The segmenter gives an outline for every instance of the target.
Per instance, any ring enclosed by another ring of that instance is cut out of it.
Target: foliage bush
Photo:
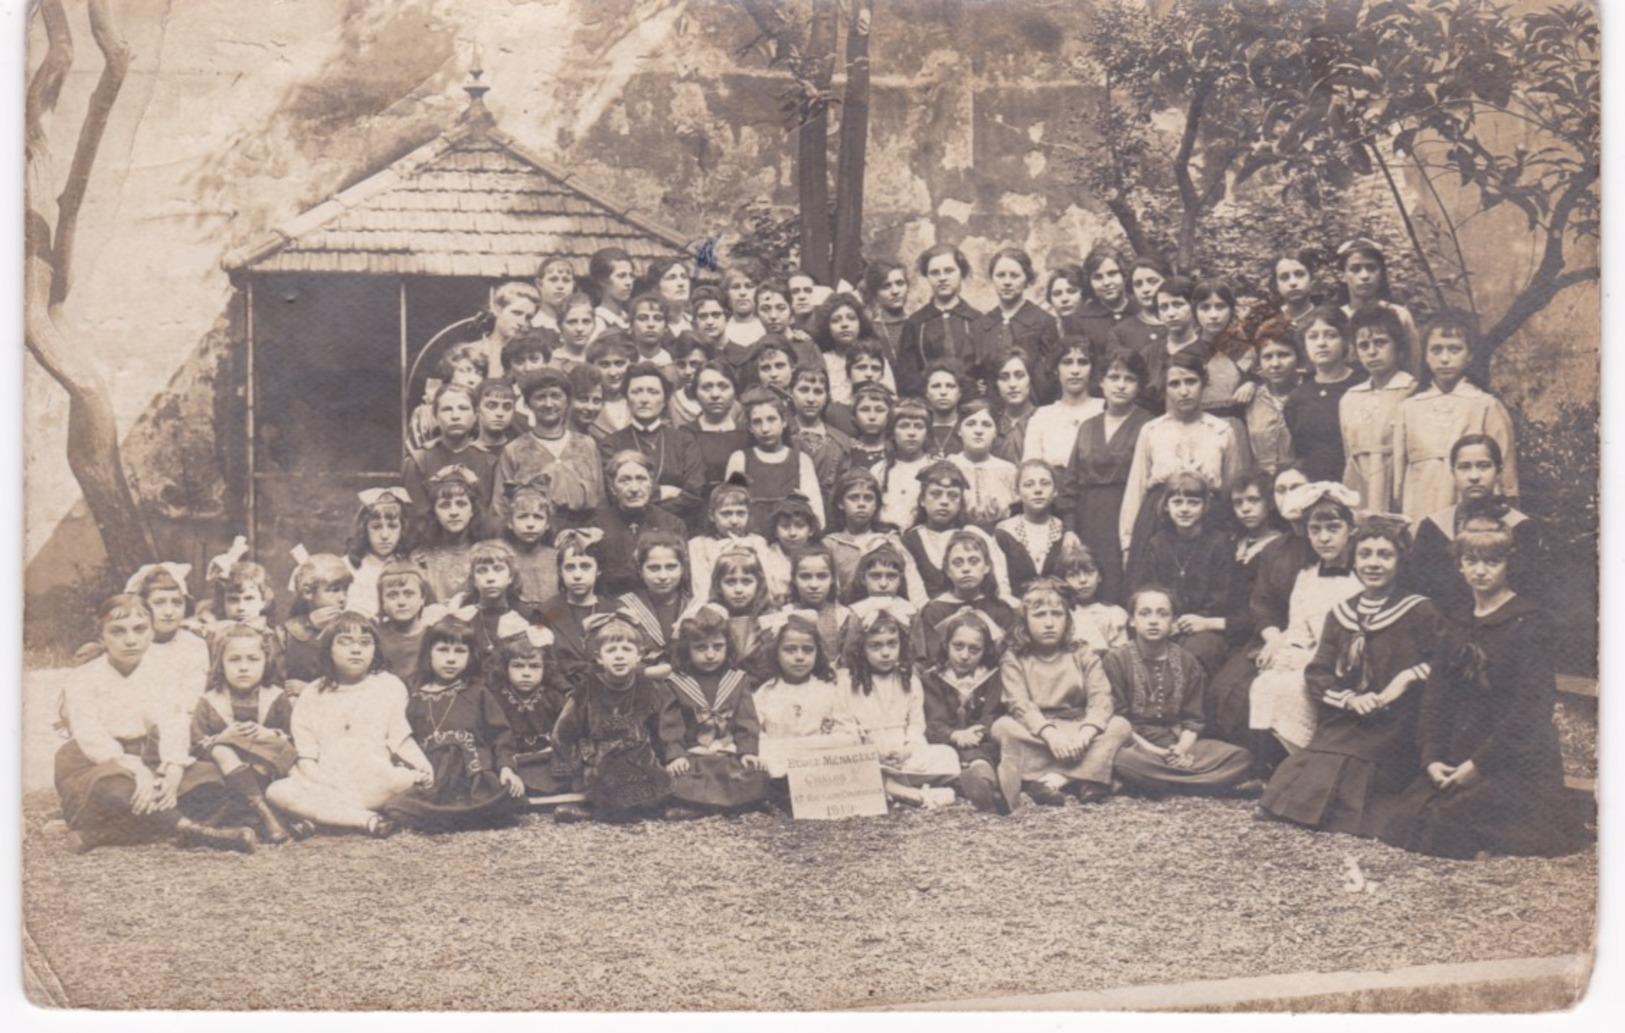
[[[1534,420],[1515,407],[1512,412],[1518,451],[1519,508],[1541,521],[1548,565],[1546,576],[1558,637],[1553,649],[1561,669],[1575,674],[1596,674],[1598,642],[1598,563],[1600,443],[1598,402],[1560,404],[1556,417],[1548,421]]]

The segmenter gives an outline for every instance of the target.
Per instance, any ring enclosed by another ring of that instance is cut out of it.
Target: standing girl
[[[291,723],[298,760],[290,776],[270,785],[265,794],[272,806],[328,827],[362,829],[378,839],[392,834],[396,826],[379,812],[391,799],[415,786],[431,788],[435,771],[414,738],[406,716],[407,690],[399,678],[382,670],[383,657],[374,624],[363,615],[344,612],[321,635],[322,675],[295,703]]]
[[[407,534],[408,514],[412,501],[404,488],[367,488],[359,493],[360,504],[345,558],[352,573],[352,580],[344,603],[345,609],[376,616],[378,603],[378,576],[389,561],[410,556],[410,542]]]
[[[990,731],[1002,703],[1002,684],[998,677],[996,650],[1004,632],[978,610],[965,608],[940,621],[936,629],[941,646],[935,665],[921,672],[920,680],[924,695],[926,742],[953,747],[961,764],[957,788],[980,811],[1006,810],[997,780],[998,752]]]
[[[961,450],[962,445],[957,435],[959,406],[965,395],[965,385],[959,364],[951,360],[934,360],[927,368],[925,376],[925,400],[930,413],[925,445],[926,452],[934,459],[942,459]]]
[[[1072,530],[1093,555],[1100,570],[1099,596],[1105,601],[1114,603],[1122,597],[1123,561],[1119,522],[1141,431],[1154,417],[1137,403],[1147,376],[1147,363],[1140,353],[1119,349],[1108,354],[1101,380],[1105,411],[1085,421],[1079,428],[1058,492],[1057,504],[1063,514],[1070,516]]]
[[[549,364],[566,373],[574,366],[588,364],[587,349],[592,339],[596,325],[595,307],[590,296],[584,293],[574,293],[565,301],[560,318],[560,343],[553,353]]]
[[[279,686],[270,639],[265,633],[242,623],[225,626],[212,644],[213,659],[208,684],[191,719],[192,750],[200,760],[212,761],[219,770],[229,793],[258,822],[263,841],[277,845],[291,839],[290,829],[266,802],[263,793],[269,783],[287,775],[298,758],[291,739],[291,702]]]
[[[491,471],[495,469],[499,456],[474,447],[473,435],[476,429],[476,411],[473,388],[466,388],[458,384],[448,384],[436,393],[433,410],[442,432],[436,443],[428,447],[409,450],[402,471],[402,493],[424,507],[416,514],[425,519],[429,518],[428,484],[437,473],[451,466],[461,466],[476,474],[482,486],[489,484]],[[482,497],[478,507],[483,512],[485,501]]]
[[[1319,709],[1316,731],[1305,747],[1280,763],[1266,788],[1260,805],[1269,814],[1314,828],[1371,837],[1379,831],[1381,804],[1404,788],[1415,772],[1417,750],[1416,731],[1421,693],[1411,687],[1429,676],[1432,653],[1441,625],[1437,611],[1425,598],[1406,592],[1405,557],[1410,545],[1409,535],[1398,521],[1377,517],[1368,519],[1351,537],[1353,568],[1362,592],[1332,607],[1316,654],[1305,671],[1306,690]]]
[[[1368,378],[1350,387],[1341,400],[1339,411],[1340,429],[1346,456],[1343,483],[1361,496],[1364,513],[1397,512],[1393,460],[1393,433],[1398,407],[1416,390],[1416,380],[1404,369],[1409,363],[1406,333],[1394,310],[1373,306],[1358,307],[1350,322],[1355,352]]]
[[[1032,396],[1032,367],[1028,359],[1019,353],[1011,353],[996,360],[992,389],[997,411],[997,435],[993,451],[1008,462],[1019,463],[1023,457],[1027,425],[1036,409]]]
[[[1057,319],[1026,298],[1025,294],[1037,278],[1030,256],[1019,248],[1007,247],[996,252],[988,264],[988,274],[997,298],[996,307],[975,321],[972,328],[972,355],[969,370],[971,377],[985,388],[994,381],[999,358],[1012,352],[1018,352],[1028,357],[1032,368],[1046,370],[1053,368],[1055,350],[1059,340]],[[1040,402],[1049,402],[1056,396],[1053,384],[1046,383],[1037,389]]]
[[[856,729],[862,741],[879,747],[884,788],[889,798],[918,806],[939,806],[953,801],[952,789],[928,788],[957,778],[960,770],[958,756],[950,745],[928,743],[925,734],[924,694],[907,647],[909,618],[905,609],[895,604],[863,608],[846,654],[846,665],[837,672],[837,708]]]
[[[990,402],[979,397],[961,405],[958,435],[962,450],[949,456],[949,460],[962,469],[967,481],[966,509],[970,522],[989,531],[1008,515],[1017,497],[1017,465],[991,453],[997,438],[997,423]]]
[[[1299,368],[1303,361],[1299,352],[1297,334],[1285,320],[1263,323],[1255,336],[1260,383],[1254,386],[1245,405],[1243,420],[1255,466],[1273,474],[1294,460],[1293,444],[1285,413],[1287,401],[1299,380]]]
[[[432,518],[423,536],[423,543],[411,556],[425,571],[435,598],[448,600],[464,589],[469,570],[469,556],[478,537],[475,502],[480,486],[478,475],[463,465],[452,465],[439,470],[429,481],[426,488]]]
[[[796,450],[812,457],[820,489],[820,498],[827,497],[852,444],[849,436],[825,423],[825,415],[829,405],[828,377],[823,368],[798,367],[792,375],[790,394],[795,411],[795,428],[792,434],[792,442]]]
[[[758,618],[771,607],[764,567],[755,553],[743,547],[731,547],[719,555],[713,570],[709,599],[722,608],[727,618],[727,628],[736,658],[741,666],[751,673],[761,674],[767,658],[758,654],[762,644]]]
[[[890,362],[895,363],[903,325],[906,321],[906,304],[909,288],[906,265],[890,259],[875,259],[866,267],[864,275],[864,295],[870,302],[869,315],[877,337],[883,344]]]
[[[699,408],[699,417],[688,429],[698,447],[708,493],[724,481],[728,460],[734,453],[749,447],[749,432],[743,425],[743,413],[737,402],[738,389],[733,368],[722,360],[712,360],[703,364],[692,377],[691,389]]]
[[[1311,377],[1292,391],[1287,400],[1283,412],[1292,440],[1297,459],[1311,480],[1341,480],[1346,461],[1339,417],[1342,397],[1364,376],[1349,365],[1351,340],[1347,316],[1336,306],[1325,306],[1313,312],[1303,336],[1305,357],[1314,371]]]
[[[1104,411],[1104,401],[1091,395],[1093,384],[1092,343],[1082,336],[1067,336],[1059,342],[1053,377],[1059,385],[1059,400],[1034,412],[1028,421],[1022,453],[1023,459],[1044,459],[1056,468],[1064,467],[1072,454],[1082,423]]]
[[[1172,268],[1161,254],[1150,253],[1136,256],[1130,267],[1129,284],[1134,310],[1134,318],[1120,320],[1112,331],[1111,349],[1124,348],[1144,355],[1159,351],[1166,340],[1167,332],[1157,315],[1157,295],[1163,283],[1173,276]]]
[[[351,577],[349,568],[340,557],[330,554],[305,555],[302,546],[294,550],[296,557],[302,557],[291,582],[295,597],[289,617],[278,630],[286,692],[297,696],[306,683],[319,677],[325,668],[320,638],[333,621],[343,613]]]
[[[1397,506],[1413,522],[1455,503],[1455,485],[1448,456],[1456,441],[1466,434],[1485,434],[1497,440],[1504,462],[1500,475],[1501,491],[1515,499],[1518,493],[1515,451],[1511,421],[1501,401],[1466,378],[1476,340],[1470,319],[1448,313],[1430,321],[1424,334],[1426,367],[1420,390],[1399,404],[1394,431],[1394,469],[1397,482]]]
[[[377,620],[379,648],[384,657],[384,669],[404,680],[415,676],[423,635],[445,612],[445,608],[434,601],[422,569],[409,560],[391,560],[382,570],[378,579]]]
[[[603,377],[603,400],[593,423],[599,441],[627,427],[631,422],[631,410],[626,394],[628,372],[637,358],[637,350],[632,340],[624,331],[615,330],[594,339],[588,347],[588,362],[600,370]]]
[[[482,660],[489,655],[481,646],[479,631],[472,623],[448,616],[433,626],[424,638],[417,676],[408,692],[406,718],[434,773],[431,785],[402,792],[382,807],[390,819],[409,827],[454,831],[500,824],[512,814],[516,798],[524,797],[525,785],[515,770],[513,734],[505,711],[481,680]]]
[[[143,652],[142,662],[146,671],[160,676],[159,681],[168,685],[174,705],[190,716],[210,670],[209,646],[203,637],[186,629],[190,598],[186,584],[191,568],[188,564],[158,563],[142,566],[126,581],[125,592],[140,596],[149,608],[151,637]]]
[[[723,273],[722,286],[728,303],[729,315],[724,337],[723,356],[741,375],[754,357],[754,346],[766,331],[755,311],[756,286],[765,278],[765,271],[756,263],[748,261],[732,265]]]
[[[861,383],[854,388],[851,420],[852,428],[851,443],[841,469],[842,474],[853,469],[872,470],[886,461],[890,454],[887,436],[896,402],[895,396],[880,383]]]
[[[538,291],[540,306],[532,321],[532,325],[552,332],[556,344],[561,329],[567,303],[577,289],[574,268],[569,259],[561,256],[549,256],[542,259],[539,263],[534,285]]]
[[[580,780],[590,809],[562,803],[554,813],[558,822],[580,821],[591,817],[603,820],[627,820],[652,813],[671,792],[671,777],[655,752],[661,715],[672,704],[668,693],[644,675],[641,665],[645,646],[640,630],[624,614],[612,613],[589,617],[587,650],[593,664],[566,702],[553,732],[555,770]]]
[[[1090,550],[1081,544],[1068,544],[1061,547],[1057,571],[1066,588],[1073,623],[1072,644],[1100,656],[1127,641],[1128,614],[1122,607],[1101,601],[1098,594],[1102,580],[1099,566]]]
[[[1244,377],[1256,368],[1256,356],[1248,339],[1241,332],[1236,320],[1237,309],[1235,293],[1229,284],[1221,280],[1197,282],[1191,298],[1200,339],[1207,352],[1208,383],[1203,393],[1203,409],[1222,416],[1238,415],[1241,407],[1235,394]]]
[[[1110,346],[1112,330],[1134,311],[1127,291],[1126,265],[1120,253],[1114,248],[1101,244],[1092,248],[1081,263],[1087,297],[1080,309],[1072,316],[1062,320],[1062,335],[1081,335],[1090,341],[1090,358],[1096,365]]]
[[[1157,290],[1157,317],[1166,330],[1162,347],[1142,352],[1147,362],[1148,376],[1143,389],[1141,401],[1154,415],[1162,415],[1166,410],[1165,380],[1168,367],[1174,357],[1182,355],[1195,356],[1206,375],[1210,352],[1202,340],[1200,329],[1196,321],[1194,297],[1196,289],[1194,282],[1185,276],[1174,276],[1166,279]]]
[[[519,612],[520,590],[516,574],[516,561],[512,550],[505,542],[494,540],[479,542],[470,550],[464,588],[448,605],[457,617],[470,623],[474,629],[475,644],[482,659],[493,655],[502,642],[524,633],[529,626],[529,619]]]
[[[1127,720],[1114,714],[1110,687],[1094,652],[1072,646],[1070,611],[1060,582],[1042,578],[1030,585],[1022,598],[1022,613],[1000,665],[1007,714],[995,721],[991,733],[1000,750],[999,781],[1005,799],[1013,809],[1023,789],[1037,805],[1063,806],[1068,789],[1083,803],[1097,802],[1110,794],[1112,765],[1118,751],[1132,736]]]
[[[962,367],[973,360],[973,326],[982,314],[963,300],[961,293],[963,282],[970,274],[970,265],[962,250],[950,244],[937,244],[922,252],[917,263],[919,273],[930,285],[931,299],[909,316],[902,326],[895,361],[898,393],[903,396],[922,397],[925,390],[925,371],[934,360],[948,358],[958,360]]]
[[[882,486],[880,518],[883,522],[906,530],[914,524],[917,516],[920,487],[919,474],[935,461],[926,453],[926,439],[931,418],[930,409],[917,398],[904,398],[897,401],[892,413],[890,432],[892,447],[890,456],[872,468]]]
[[[628,308],[636,283],[636,275],[630,255],[619,247],[598,249],[589,259],[588,275],[596,300],[594,339],[600,338],[612,332],[630,330],[630,313]]]
[[[1086,279],[1080,267],[1075,265],[1064,265],[1051,270],[1046,278],[1043,292],[1044,306],[1052,315],[1059,331],[1061,322],[1078,311],[1084,300]]]
[[[1124,782],[1155,793],[1171,788],[1230,786],[1246,778],[1253,762],[1248,752],[1240,747],[1200,737],[1203,727],[1205,674],[1201,663],[1172,639],[1177,618],[1171,591],[1147,584],[1132,593],[1129,604],[1134,640],[1107,652],[1101,663],[1112,690],[1114,710],[1131,725],[1132,736],[1116,756],[1114,769]]]
[[[1042,459],[1027,459],[1019,467],[1017,485],[1021,512],[998,523],[992,535],[1004,557],[1013,591],[1018,597],[1035,577],[1057,577],[1060,558],[1067,547],[1080,545],[1078,538],[1065,528],[1062,521],[1054,512],[1056,496],[1056,478],[1054,469]]]
[[[741,400],[752,445],[729,456],[724,479],[732,481],[736,473],[741,475],[750,494],[753,531],[766,536],[771,528],[771,514],[778,503],[797,491],[807,499],[822,524],[823,520],[822,495],[812,457],[790,448],[790,432],[787,407],[781,395],[764,388],[752,388]]]
[[[779,605],[786,599],[790,588],[791,570],[790,555],[796,550],[819,540],[822,534],[822,527],[808,500],[796,493],[778,503],[773,510],[768,550],[762,556],[769,599],[773,605]]]
[[[735,808],[758,803],[767,797],[766,766],[760,756],[761,728],[753,698],[751,680],[737,664],[723,614],[707,604],[684,616],[677,626],[673,648],[673,672],[666,681],[675,705],[663,711],[660,730],[667,771],[672,776],[672,796],[681,803],[667,807],[667,819],[698,817],[706,812],[689,808]]]

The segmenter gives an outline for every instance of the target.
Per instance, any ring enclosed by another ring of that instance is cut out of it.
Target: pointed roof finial
[[[463,88],[470,98],[470,103],[459,118],[459,123],[466,125],[490,126],[495,124],[494,117],[485,106],[483,97],[490,90],[490,86],[480,81],[484,72],[479,44],[475,42],[473,60],[468,79]]]

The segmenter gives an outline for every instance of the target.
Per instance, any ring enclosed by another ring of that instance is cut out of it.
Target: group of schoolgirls
[[[1421,706],[1412,685],[1442,683],[1424,663],[1374,704],[1367,639],[1395,625],[1431,641],[1436,614],[1481,604],[1467,554],[1510,558],[1511,548],[1463,545],[1465,532],[1506,533],[1520,556],[1504,586],[1534,606],[1535,524],[1512,507],[1514,454],[1505,408],[1468,380],[1473,327],[1447,314],[1418,332],[1409,312],[1389,298],[1381,250],[1357,240],[1337,252],[1344,304],[1317,305],[1309,256],[1282,257],[1272,268],[1278,298],[1243,313],[1227,284],[1176,276],[1157,255],[1127,261],[1107,247],[1048,275],[1041,306],[1025,296],[1038,277],[1023,251],[1002,249],[987,266],[999,304],[983,314],[959,297],[969,260],[946,244],[919,256],[931,299],[907,314],[908,272],[896,262],[872,263],[863,296],[740,264],[696,288],[685,262],[655,263],[640,286],[629,257],[612,249],[594,256],[585,294],[567,261],[544,261],[536,281],[496,289],[481,338],[449,348],[412,425],[402,487],[366,491],[346,555],[296,556],[293,614],[269,635],[265,570],[228,554],[209,574],[217,596],[202,617],[166,616],[186,579],[159,570],[103,611],[103,662],[117,669],[107,627],[146,620],[153,653],[197,632],[216,646],[187,754],[174,744],[140,764],[102,744],[77,759],[76,777],[111,762],[116,796],[173,804],[170,767],[209,770],[272,842],[316,824],[389,833],[397,824],[451,828],[505,820],[522,798],[580,791],[586,803],[557,806],[558,820],[739,811],[782,798],[786,754],[800,742],[878,744],[889,798],[930,808],[963,796],[984,810],[1102,800],[1115,788],[1216,790],[1266,779],[1264,811],[1312,826],[1379,834],[1377,799],[1414,775],[1454,803],[1464,785],[1413,763],[1417,720],[1375,745],[1328,749],[1319,727]],[[1350,561],[1369,535],[1403,557],[1404,574],[1372,584]],[[1550,706],[1534,687],[1519,714],[1547,782]],[[225,656],[259,637],[263,664]],[[1404,845],[1440,849],[1414,828]],[[63,797],[94,797],[82,776]]]

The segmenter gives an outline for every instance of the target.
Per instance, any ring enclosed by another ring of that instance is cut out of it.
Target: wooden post
[[[254,282],[251,276],[246,282],[244,294],[246,301],[246,358],[245,391],[246,447],[246,480],[247,540],[252,554],[257,554],[257,523],[256,412]]]
[[[400,440],[404,458],[406,442],[410,440],[408,435],[410,414],[410,362],[408,330],[407,277],[402,276],[399,281],[399,351],[400,379]],[[421,500],[412,500],[416,504]]]

